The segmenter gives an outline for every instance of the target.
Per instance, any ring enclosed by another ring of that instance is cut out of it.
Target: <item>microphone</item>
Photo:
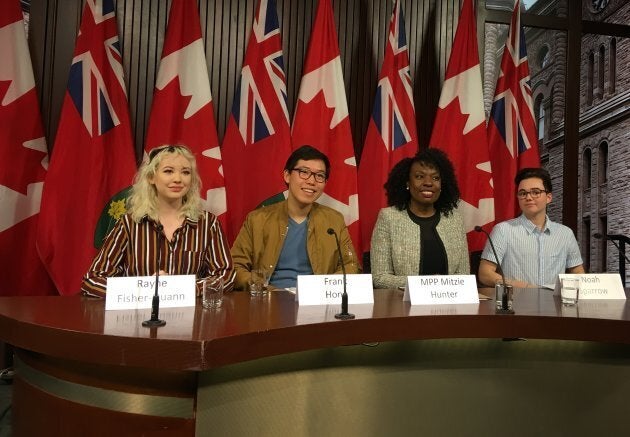
[[[508,300],[509,298],[507,288],[507,283],[495,248],[492,240],[488,232],[480,226],[475,226],[474,230],[477,232],[483,232],[487,237],[496,260],[499,272],[501,276],[503,283],[503,290],[501,298],[501,310],[497,309],[497,313],[506,314],[514,314],[513,310],[509,309]]]
[[[624,257],[626,261],[630,263],[630,259],[628,257],[625,252],[625,243],[624,248],[620,247],[616,240],[618,240],[623,243],[630,242],[630,241],[625,241],[629,238],[622,235],[618,235],[614,234],[615,235],[608,234],[604,235],[600,233],[596,233],[592,236],[597,239],[605,239],[611,241],[618,250],[620,254]]]
[[[333,228],[328,228],[327,233],[334,236],[336,243],[338,251],[339,260],[341,264],[343,276],[343,292],[342,297],[341,312],[335,315],[335,318],[342,320],[353,319],[355,318],[355,315],[348,312],[348,297],[346,289],[346,272],[345,265],[341,251],[339,239],[337,234]]]
[[[142,322],[142,326],[151,328],[165,326],[167,321],[159,319],[159,296],[158,291],[159,277],[159,273],[161,262],[161,256],[162,238],[163,226],[159,223],[156,228],[157,232],[157,254],[155,276],[156,276],[155,283],[155,292],[152,301],[151,318]]]

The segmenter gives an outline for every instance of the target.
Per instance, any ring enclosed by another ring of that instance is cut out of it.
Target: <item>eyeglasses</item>
[[[179,150],[183,149],[179,146],[174,146],[170,145],[172,146],[167,146],[157,147],[153,149],[149,152],[149,161],[151,161],[158,155],[164,151],[168,151],[169,153],[173,153],[178,150]]]
[[[517,196],[520,199],[526,199],[528,195],[530,195],[532,199],[536,199],[540,197],[542,193],[546,193],[549,191],[541,189],[535,188],[534,188],[529,191],[523,190],[518,191]]]
[[[307,168],[294,168],[290,170],[293,171],[297,171],[298,173],[300,178],[304,180],[308,180],[311,176],[312,175],[314,177],[315,181],[319,183],[323,183],[326,181],[327,177],[325,173],[318,172],[314,172]]]

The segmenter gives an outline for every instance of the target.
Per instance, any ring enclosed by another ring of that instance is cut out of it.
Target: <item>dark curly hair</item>
[[[437,211],[448,216],[457,206],[460,196],[460,192],[457,183],[454,169],[452,163],[444,152],[435,148],[428,148],[421,151],[411,158],[404,158],[393,167],[383,188],[385,188],[389,206],[394,206],[399,210],[403,210],[407,208],[411,198],[409,190],[406,189],[410,175],[410,171],[412,164],[417,162],[438,170],[441,177],[441,192],[439,197],[434,206]]]

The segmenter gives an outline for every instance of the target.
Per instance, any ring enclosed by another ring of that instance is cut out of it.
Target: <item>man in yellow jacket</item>
[[[295,150],[289,157],[285,165],[283,176],[288,189],[288,199],[269,206],[261,207],[249,213],[235,241],[231,251],[236,273],[235,289],[247,289],[253,269],[263,269],[271,272],[270,284],[277,288],[287,288],[296,287],[297,275],[342,273],[334,235],[327,233],[331,227],[339,237],[347,273],[357,273],[358,269],[352,243],[342,215],[332,208],[316,203],[323,191],[330,174],[330,162],[326,155],[313,147],[305,145]]]

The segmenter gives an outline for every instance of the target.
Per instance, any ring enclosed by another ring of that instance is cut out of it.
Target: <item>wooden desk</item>
[[[615,393],[630,386],[630,318],[626,301],[580,302],[578,307],[566,308],[547,290],[520,290],[515,294],[515,316],[494,315],[494,301],[483,301],[478,305],[411,307],[397,290],[376,290],[374,306],[350,306],[357,319],[339,322],[333,317],[338,308],[298,308],[291,293],[279,290],[268,297],[252,299],[245,293],[228,294],[220,311],[197,308],[163,310],[161,316],[169,322],[164,328],[146,329],[139,324],[149,313],[105,312],[103,300],[80,297],[22,297],[0,298],[0,338],[16,347],[16,378],[14,390],[14,431],[16,436],[45,432],[49,435],[139,435],[153,431],[163,435],[202,435],[210,428],[215,433],[274,435],[281,433],[311,435],[335,432],[369,434],[419,432],[438,429],[456,432],[462,421],[444,422],[439,417],[456,419],[467,410],[487,412],[488,416],[463,421],[469,431],[486,422],[495,424],[500,434],[502,421],[519,422],[512,414],[493,416],[493,409],[507,406],[504,397],[523,389],[523,374],[512,387],[515,369],[539,376],[592,378],[591,383],[568,381],[553,387],[565,391],[573,387],[588,388],[591,399],[598,383],[615,384]],[[450,412],[441,416],[432,415],[436,428],[412,414],[420,392],[424,400],[442,399]],[[559,400],[546,390],[517,395],[522,403],[545,395],[551,403]],[[615,414],[616,396],[608,396],[604,407],[597,405],[598,413]],[[384,397],[397,409],[379,408],[368,396]],[[461,380],[438,386],[430,374],[457,378]],[[491,380],[491,397],[483,395],[484,386],[467,383]],[[539,424],[548,432],[553,414]],[[429,387],[439,392],[453,391],[453,396],[437,396]],[[522,342],[503,342],[502,338],[528,338]],[[559,421],[566,431],[576,420]],[[409,423],[395,418],[409,411]],[[392,396],[387,395],[388,383],[396,385]],[[498,381],[509,382],[500,390],[493,384]],[[608,430],[614,431],[615,421],[608,420]],[[489,372],[481,379],[478,369]],[[491,425],[482,432],[493,434]],[[345,380],[352,384],[344,391]],[[519,428],[509,432],[519,436]],[[329,398],[331,387],[338,387]]]

